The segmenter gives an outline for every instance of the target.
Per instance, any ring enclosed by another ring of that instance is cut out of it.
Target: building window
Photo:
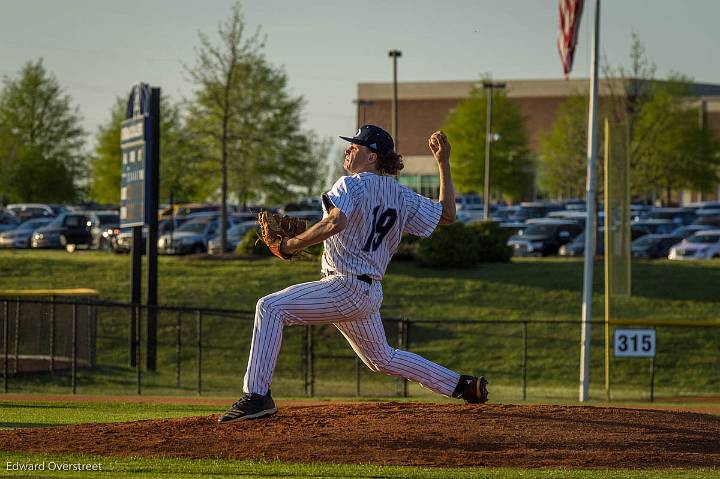
[[[403,185],[407,187],[416,192],[419,192],[420,188],[420,176],[414,175],[402,175],[398,177],[398,181]]]
[[[439,176],[435,175],[401,175],[398,179],[401,184],[424,196],[431,198],[438,198],[439,194]]]
[[[427,197],[432,198],[439,198],[439,184],[440,186],[439,176],[435,175],[424,175],[420,177],[420,194]]]

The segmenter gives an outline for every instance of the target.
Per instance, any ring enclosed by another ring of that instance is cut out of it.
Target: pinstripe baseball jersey
[[[257,302],[253,336],[243,388],[244,392],[264,395],[269,391],[281,344],[283,327],[294,325],[334,324],[347,340],[360,359],[373,371],[410,379],[435,392],[448,396],[452,395],[461,376],[457,373],[416,354],[391,347],[388,343],[380,314],[383,297],[381,280],[404,232],[420,236],[429,236],[438,225],[442,212],[442,205],[415,193],[400,184],[392,177],[366,172],[355,175],[341,177],[323,197],[324,216],[333,207],[339,208],[349,220],[342,231],[325,240],[322,268],[325,277],[320,280],[295,285],[263,297]],[[378,281],[366,282],[361,275],[367,275]]]
[[[441,204],[416,193],[399,183],[394,177],[378,175],[370,172],[365,172],[350,176],[342,176],[325,195],[333,205],[341,210],[348,219],[347,227],[324,241],[324,253],[322,259],[322,273],[333,272],[356,275],[367,275],[376,280],[382,280],[391,258],[399,246],[403,232],[422,237],[428,237],[438,225],[442,212]],[[323,212],[327,215],[327,206],[323,200]]]

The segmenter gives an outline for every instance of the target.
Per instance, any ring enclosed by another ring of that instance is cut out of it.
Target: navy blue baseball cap
[[[394,142],[390,134],[383,129],[377,126],[368,124],[360,127],[352,138],[340,136],[340,138],[354,144],[362,145],[379,154],[386,154],[394,150]]]

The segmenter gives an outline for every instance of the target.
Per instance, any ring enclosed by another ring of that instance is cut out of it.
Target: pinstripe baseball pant
[[[333,324],[345,337],[361,360],[373,371],[406,378],[440,394],[451,396],[460,378],[459,374],[413,353],[392,348],[388,345],[379,311],[383,296],[380,282],[375,281],[370,285],[352,276],[331,275],[317,281],[295,285],[262,298],[257,302],[253,336],[244,383],[244,393],[266,394],[269,389],[281,344],[283,327],[289,325]]]

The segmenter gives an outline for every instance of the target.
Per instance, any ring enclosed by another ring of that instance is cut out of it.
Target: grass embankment
[[[523,321],[578,321],[582,297],[582,262],[575,259],[516,260],[508,264],[485,264],[469,270],[432,270],[401,262],[391,265],[384,283],[383,315],[439,321],[445,324],[413,324],[410,333],[410,349],[457,370],[488,375],[495,399],[519,399],[522,374]],[[160,304],[252,310],[257,298],[295,283],[317,279],[319,267],[316,262],[244,261],[221,261],[160,257],[159,298]],[[650,321],[677,320],[718,320],[720,307],[720,262],[679,263],[664,261],[633,263],[633,296],[615,303],[616,318]],[[0,251],[0,289],[90,287],[97,289],[104,300],[126,301],[129,295],[130,268],[129,257],[87,252],[70,255],[64,252]],[[717,329],[659,328],[656,364],[656,395],[717,394],[720,390],[720,374],[716,367],[720,346]],[[527,385],[529,398],[545,397],[574,398],[577,390],[578,324],[528,325]],[[209,316],[203,326],[203,391],[214,394],[232,394],[238,390],[244,370],[252,323]],[[358,370],[350,348],[333,328],[315,328],[317,395],[351,395],[356,392],[355,375],[361,376],[361,395],[394,395],[395,380]],[[127,367],[127,314],[103,309],[98,330],[98,372],[82,371],[78,392],[134,392],[134,372]],[[303,372],[300,360],[303,332],[299,327],[286,330],[274,385],[275,394],[303,395]],[[159,372],[144,375],[144,389],[155,394],[175,392],[175,316],[168,314],[160,317]],[[650,378],[649,359],[612,359],[611,370],[615,397],[646,398]],[[190,315],[183,317],[181,393],[193,393],[197,380],[195,319]],[[603,327],[593,327],[592,364],[593,395],[603,395]],[[14,380],[13,390],[67,390],[67,377],[34,376]],[[602,268],[597,264],[592,317],[601,321],[604,315]],[[514,321],[510,324],[451,324],[452,320]],[[392,345],[397,334],[389,324],[387,334]],[[411,395],[425,392],[412,386]]]

